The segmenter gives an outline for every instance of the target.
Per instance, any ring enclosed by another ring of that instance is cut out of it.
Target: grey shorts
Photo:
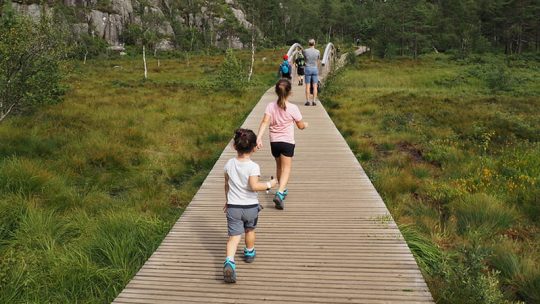
[[[255,205],[244,206],[236,205],[228,205],[226,215],[227,219],[228,233],[229,236],[241,235],[247,230],[255,229],[258,221],[259,205]]]

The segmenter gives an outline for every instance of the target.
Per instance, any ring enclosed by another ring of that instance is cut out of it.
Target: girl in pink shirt
[[[278,96],[278,100],[267,105],[264,116],[259,127],[257,138],[257,147],[262,149],[262,137],[268,125],[269,129],[270,141],[272,154],[276,161],[276,174],[279,184],[279,188],[274,197],[273,201],[277,209],[284,210],[284,201],[287,194],[287,185],[291,170],[295,147],[294,132],[294,124],[302,130],[308,127],[308,123],[303,121],[298,107],[287,100],[291,94],[291,82],[287,79],[281,79],[276,84],[275,91]]]

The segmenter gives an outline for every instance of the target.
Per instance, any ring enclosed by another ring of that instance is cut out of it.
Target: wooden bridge
[[[304,131],[296,131],[297,146],[289,186],[289,192],[284,211],[275,210],[271,194],[259,193],[260,202],[265,208],[260,214],[256,240],[257,258],[253,264],[243,263],[239,250],[237,266],[238,283],[228,284],[223,282],[222,271],[227,236],[226,219],[222,209],[224,203],[223,168],[226,161],[236,155],[230,144],[224,151],[190,204],[156,251],[116,299],[114,303],[376,303],[433,303],[431,295],[412,254],[382,200],[322,105],[305,107],[304,87],[294,85],[292,102],[299,106],[305,119],[311,125]],[[262,97],[242,126],[256,130],[268,103],[275,102],[276,97],[271,87]],[[268,139],[265,137],[265,147],[252,158],[258,163],[265,178],[275,174],[275,163],[270,153]],[[323,69],[328,70],[338,65],[329,55]],[[300,46],[293,46],[291,54]]]

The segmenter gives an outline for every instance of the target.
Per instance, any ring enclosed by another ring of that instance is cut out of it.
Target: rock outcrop
[[[186,27],[194,28],[199,31],[210,31],[214,36],[211,40],[215,46],[224,45],[236,48],[245,47],[238,34],[229,32],[225,35],[214,30],[226,20],[221,16],[213,12],[207,7],[201,7],[197,10],[188,14],[188,22],[183,18],[180,12],[175,13],[169,0],[155,0],[145,1],[146,6],[142,11],[138,0],[62,0],[64,5],[76,11],[77,21],[71,24],[73,32],[80,34],[86,33],[94,37],[100,37],[115,49],[120,49],[124,42],[122,37],[125,30],[131,25],[142,25],[141,13],[150,12],[161,22],[157,26],[157,31],[163,38],[161,42],[157,43],[156,48],[164,50],[172,50],[175,46],[173,42],[176,35],[175,30],[172,25],[175,22],[183,23]],[[55,8],[34,3],[30,4],[24,0],[12,0],[13,9],[38,21],[43,13],[52,14]],[[251,30],[252,24],[247,20],[244,12],[237,6],[233,0],[221,0],[229,8],[237,23],[246,30]]]

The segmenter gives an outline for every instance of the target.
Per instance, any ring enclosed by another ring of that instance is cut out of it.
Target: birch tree
[[[4,8],[0,20],[0,123],[11,114],[31,109],[38,105],[58,103],[63,92],[60,85],[61,76],[59,64],[66,51],[60,31],[56,31],[45,17],[41,21],[36,23],[23,16],[16,15],[11,8],[9,1]]]

